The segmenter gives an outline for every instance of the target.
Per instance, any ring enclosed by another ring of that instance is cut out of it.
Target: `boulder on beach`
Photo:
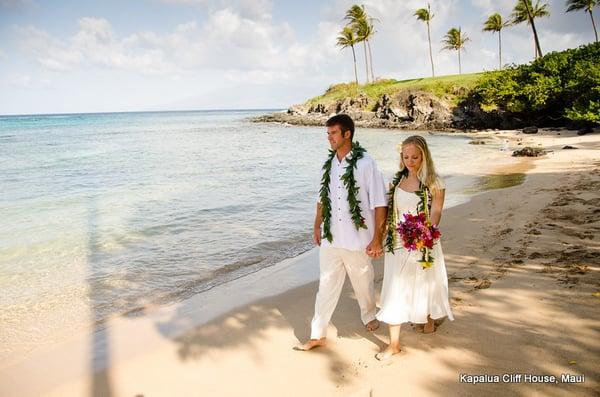
[[[538,127],[534,126],[530,126],[522,129],[522,132],[525,134],[534,134],[538,133]]]
[[[528,147],[524,147],[524,148],[514,151],[512,154],[513,157],[536,157],[541,156],[546,154],[545,150],[541,148]]]
[[[578,129],[577,135],[584,135],[595,132],[594,131],[594,128],[587,126],[589,127],[585,127],[579,130]]]

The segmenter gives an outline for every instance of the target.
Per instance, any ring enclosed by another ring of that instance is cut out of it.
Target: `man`
[[[341,293],[346,274],[348,274],[360,307],[361,319],[369,331],[375,331],[379,326],[379,322],[375,318],[376,311],[374,287],[374,274],[371,259],[383,255],[382,240],[386,222],[387,206],[385,183],[374,161],[358,143],[353,143],[354,122],[347,114],[339,114],[332,117],[326,122],[328,138],[331,148],[330,156],[323,167],[320,192],[316,210],[313,237],[315,244],[320,245],[320,273],[319,288],[316,298],[314,316],[311,323],[311,336],[309,341],[296,347],[297,350],[309,350],[326,344],[326,330]]]

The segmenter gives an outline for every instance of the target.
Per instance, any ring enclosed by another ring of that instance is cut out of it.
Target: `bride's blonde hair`
[[[403,161],[403,157],[402,152],[403,148],[409,145],[413,145],[420,151],[422,158],[422,163],[420,168],[417,172],[417,176],[421,183],[430,189],[434,193],[445,188],[443,183],[436,173],[435,167],[426,141],[422,136],[414,135],[405,139],[402,143],[397,146],[398,151],[400,154],[400,172],[405,172],[406,167]]]

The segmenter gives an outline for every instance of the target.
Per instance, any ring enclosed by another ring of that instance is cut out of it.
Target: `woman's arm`
[[[430,220],[433,225],[439,225],[441,218],[444,201],[445,195],[445,189],[437,189],[431,192],[433,193],[431,209]]]

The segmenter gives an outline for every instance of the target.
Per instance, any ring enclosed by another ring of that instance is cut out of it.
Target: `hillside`
[[[291,106],[286,113],[277,113],[256,118],[257,122],[282,122],[305,125],[323,125],[330,115],[343,112],[353,117],[357,125],[363,127],[439,130],[468,129],[512,129],[528,126],[551,127],[592,128],[600,124],[600,43],[592,43],[575,49],[549,53],[528,64],[509,66],[499,71],[403,80],[386,79],[360,86],[354,83],[343,83],[330,86],[323,95],[312,98],[301,104]]]
[[[386,79],[377,81],[371,84],[359,85],[355,83],[343,83],[330,86],[323,95],[321,95],[310,99],[305,103],[310,106],[320,103],[327,104],[335,101],[342,100],[348,97],[357,97],[362,93],[366,95],[373,104],[381,97],[385,94],[389,95],[393,95],[403,90],[424,91],[457,104],[464,96],[468,92],[474,87],[483,73],[472,73],[474,74],[453,75],[403,80]]]

